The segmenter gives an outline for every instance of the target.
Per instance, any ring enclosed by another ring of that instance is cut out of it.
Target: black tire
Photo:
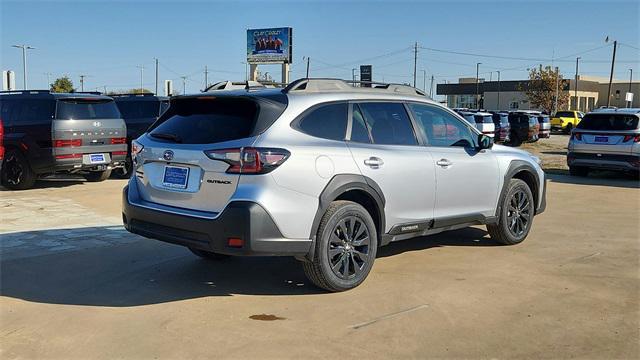
[[[586,167],[576,166],[570,166],[569,168],[569,172],[571,176],[575,176],[584,177],[588,176],[589,170],[590,169]]]
[[[84,177],[87,181],[92,182],[101,182],[106,180],[110,177],[112,170],[105,170],[103,171],[92,171],[85,174],[84,173]]]
[[[116,168],[112,171],[113,176],[119,179],[128,179],[131,177],[133,166],[131,159],[128,155],[125,161],[124,167]]]
[[[508,185],[505,196],[498,215],[498,223],[487,225],[487,229],[492,239],[504,245],[512,245],[520,243],[527,237],[532,225],[535,212],[535,202],[530,188],[525,182],[519,179],[511,179]]]
[[[371,269],[376,255],[378,244],[376,227],[369,213],[359,204],[348,201],[336,201],[330,204],[322,219],[316,236],[314,258],[310,261],[303,262],[303,269],[309,280],[319,287],[334,292],[349,290],[359,285],[365,280]]]
[[[229,255],[221,254],[216,253],[208,251],[193,248],[189,248],[190,251],[194,254],[204,259],[209,260],[213,260],[217,261],[229,258],[230,257]]]
[[[2,173],[0,174],[2,185],[11,190],[25,190],[33,187],[37,178],[36,174],[32,170],[29,163],[26,158],[19,150],[11,149],[6,152],[2,168]]]
[[[566,134],[570,134],[573,128],[573,125],[570,123],[566,125],[564,129],[564,133]]]

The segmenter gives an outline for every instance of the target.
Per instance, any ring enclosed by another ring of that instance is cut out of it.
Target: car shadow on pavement
[[[253,295],[302,295],[325,293],[307,280],[298,261],[290,257],[234,257],[219,261],[204,260],[192,254],[185,248],[139,237],[128,233],[120,227],[90,227],[86,228],[26,232],[0,235],[0,295],[32,302],[55,304],[119,307],[139,306],[212,296]],[[385,257],[411,251],[421,251],[443,246],[470,246],[497,245],[489,239],[484,239],[486,232],[475,227],[435,235],[428,238],[417,238],[390,244],[379,251],[378,261]],[[113,235],[119,231],[122,238],[118,239]]]
[[[587,177],[580,177],[550,172],[546,172],[546,178],[550,181],[558,183],[585,185],[607,186],[625,188],[640,188],[640,181],[626,174],[608,171],[591,171]]]

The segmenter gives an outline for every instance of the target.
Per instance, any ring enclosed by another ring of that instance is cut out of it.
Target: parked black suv
[[[89,181],[102,181],[108,178],[113,168],[123,167],[126,156],[126,127],[112,98],[94,93],[52,93],[46,89],[35,91],[20,91],[0,92],[0,118],[3,124],[5,156],[0,176],[2,184],[9,189],[19,190],[31,188],[38,177],[59,173],[80,173]]]
[[[131,162],[131,141],[137,138],[147,130],[169,106],[169,98],[148,93],[146,94],[133,94],[111,95],[114,99],[127,126],[127,139],[128,151],[125,166],[114,171],[114,175],[120,178],[126,178],[130,177],[132,169]]]
[[[511,128],[510,135],[510,145],[518,146],[523,142],[538,141],[539,124],[537,119],[538,115],[527,112],[514,111],[509,113],[508,120]]]

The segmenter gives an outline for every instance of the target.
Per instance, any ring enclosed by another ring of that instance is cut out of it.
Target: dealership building
[[[476,85],[476,78],[460,78],[458,83],[446,84],[437,84],[436,94],[446,96],[446,102],[449,107],[456,108],[482,108],[490,110],[542,110],[531,105],[525,91],[530,85],[530,80],[490,81],[480,78]],[[608,79],[595,77],[579,76],[578,83],[577,100],[575,90],[576,80],[564,80],[559,86],[559,91],[568,92],[570,96],[569,102],[564,110],[575,109],[586,112],[598,107],[607,105]],[[629,81],[620,81],[614,80],[612,84],[610,105],[621,108],[626,107],[628,103],[624,98],[629,89]],[[640,81],[631,82],[631,93],[634,93],[632,107],[640,107]]]

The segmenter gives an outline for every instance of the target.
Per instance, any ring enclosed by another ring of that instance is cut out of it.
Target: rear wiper
[[[172,134],[162,133],[151,133],[150,136],[161,139],[170,140],[177,143],[181,143],[182,141],[182,139],[178,136]]]

